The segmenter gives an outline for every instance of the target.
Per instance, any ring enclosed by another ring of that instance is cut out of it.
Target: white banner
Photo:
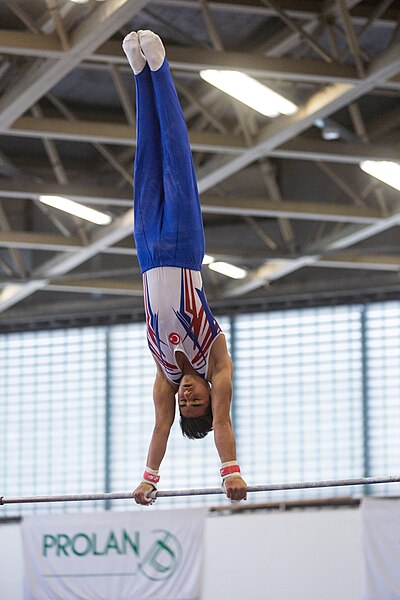
[[[366,498],[362,503],[363,540],[365,564],[365,583],[364,600],[400,600],[400,500],[392,499]]]
[[[111,512],[88,514],[53,516],[34,516],[24,518],[22,523],[25,569],[25,600],[146,600],[197,600],[200,596],[200,583],[203,548],[203,537],[206,509],[189,509],[191,510]]]

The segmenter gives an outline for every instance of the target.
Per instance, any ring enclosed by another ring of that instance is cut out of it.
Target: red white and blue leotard
[[[174,384],[178,385],[183,375],[182,371],[176,360],[176,351],[182,352],[195,370],[200,376],[207,379],[208,364],[212,346],[215,340],[222,332],[208,305],[204,290],[200,271],[177,267],[157,267],[146,271],[143,275],[144,293],[148,345],[153,355],[162,368],[166,375]]]

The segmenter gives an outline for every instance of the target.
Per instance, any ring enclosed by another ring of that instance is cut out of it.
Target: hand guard
[[[220,472],[222,479],[222,483],[221,487],[223,492],[226,494],[226,488],[225,483],[226,479],[234,477],[241,477],[241,473],[239,464],[235,461],[230,461],[221,464]],[[231,503],[238,503],[239,501],[229,499]]]
[[[153,470],[146,466],[143,476],[142,483],[150,484],[154,487],[154,491],[158,490],[157,489],[157,485],[160,479],[159,472],[158,470]],[[149,496],[149,500],[148,505],[154,504],[154,503],[156,499],[155,497],[153,498]],[[152,494],[154,492],[149,492]]]

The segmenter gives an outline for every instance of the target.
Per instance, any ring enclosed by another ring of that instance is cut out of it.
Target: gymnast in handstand
[[[160,465],[165,454],[169,433],[175,417],[175,396],[180,410],[180,424],[184,436],[193,439],[203,438],[212,430],[221,462],[222,486],[228,498],[238,501],[246,498],[246,482],[242,479],[236,457],[236,444],[230,416],[232,389],[232,362],[228,353],[225,338],[207,303],[201,276],[201,268],[204,255],[204,233],[196,180],[186,125],[160,37],[150,31],[131,32],[123,41],[123,49],[135,74],[137,117],[137,143],[134,177],[134,232],[138,258],[143,275],[144,297],[148,344],[157,367],[153,391],[155,410],[155,423],[147,458],[147,464],[142,481],[133,493],[136,503],[145,505],[151,502],[149,494],[157,488]]]

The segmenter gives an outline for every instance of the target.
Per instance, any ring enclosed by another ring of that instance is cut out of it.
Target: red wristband
[[[160,476],[145,470],[143,476],[143,481],[148,482],[152,484],[156,484],[159,482],[160,478]]]
[[[234,476],[240,476],[241,472],[240,470],[240,466],[236,462],[232,461],[233,462],[225,463],[221,466],[220,473],[223,480],[224,480],[229,477]]]

